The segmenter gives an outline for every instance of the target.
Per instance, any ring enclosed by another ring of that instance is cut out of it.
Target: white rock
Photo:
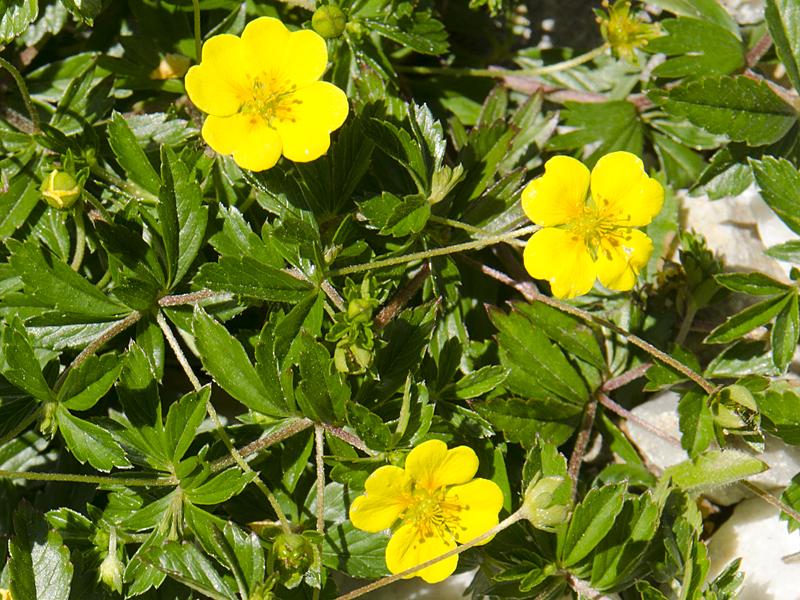
[[[764,0],[722,0],[722,3],[728,11],[736,20],[739,24],[753,24],[762,21],[764,17]]]
[[[369,594],[370,600],[465,600],[472,597],[464,592],[474,578],[474,570],[455,575],[438,584],[427,584],[418,578],[396,582]]]
[[[759,499],[750,499],[738,505],[731,516],[710,539],[709,548],[711,563],[709,578],[713,578],[733,559],[741,556],[740,570],[746,573],[739,600],[800,600],[800,562],[783,559],[800,551],[800,530],[789,534],[785,522],[779,520],[779,511]]]
[[[781,489],[787,486],[791,480],[800,470],[800,448],[788,445],[779,439],[768,435],[765,441],[765,451],[757,457],[771,467],[764,472],[747,479],[767,489]],[[681,447],[658,436],[632,421],[627,421],[626,426],[632,440],[649,463],[661,470],[688,459],[688,455]],[[677,408],[680,395],[670,390],[657,395],[647,402],[637,407],[632,411],[636,416],[676,439],[680,439]],[[750,495],[737,486],[730,486],[705,494],[719,505],[731,505]]]

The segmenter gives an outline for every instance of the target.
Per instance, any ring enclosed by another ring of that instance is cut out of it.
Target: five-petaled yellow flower
[[[557,156],[547,161],[544,175],[528,184],[522,194],[522,208],[533,222],[543,227],[529,239],[524,252],[525,267],[532,277],[549,281],[554,295],[561,298],[572,298],[590,292],[597,278],[608,289],[626,291],[633,287],[637,274],[647,262],[652,251],[652,242],[646,234],[635,228],[649,224],[662,207],[664,194],[661,184],[646,174],[641,160],[629,152],[615,152],[602,157],[591,172],[578,160],[564,156]]]
[[[391,573],[399,573],[436,557],[486,532],[498,524],[498,514],[503,504],[503,493],[493,481],[474,477],[478,467],[478,458],[472,449],[462,446],[448,450],[446,444],[436,439],[418,445],[407,456],[404,469],[394,466],[382,466],[371,474],[365,484],[366,494],[355,499],[350,508],[350,519],[355,527],[370,532],[378,532],[392,527],[399,518],[402,522],[394,530],[385,552],[386,563]],[[458,555],[440,561],[415,573],[429,583],[439,582],[450,576],[457,567]]]
[[[311,30],[289,31],[280,20],[263,16],[249,23],[240,37],[227,34],[212,37],[203,46],[201,63],[191,68],[185,78],[186,90],[193,103],[208,115],[202,129],[203,138],[218,154],[231,155],[240,167],[254,171],[261,171],[273,167],[282,154],[291,161],[306,162],[317,159],[329,149],[330,133],[340,127],[347,117],[349,106],[344,92],[332,84],[319,80],[327,66],[327,47],[323,38]]]

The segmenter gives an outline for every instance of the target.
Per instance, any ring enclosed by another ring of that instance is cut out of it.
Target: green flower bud
[[[344,31],[347,24],[347,20],[343,11],[336,5],[330,4],[319,7],[314,13],[312,17],[312,28],[320,35],[324,38],[329,39],[340,36]]]
[[[308,539],[299,534],[293,533],[283,533],[276,538],[273,547],[273,551],[277,559],[286,570],[305,572],[311,565],[313,561],[313,549]]]
[[[565,521],[569,513],[569,505],[557,502],[554,496],[556,492],[565,482],[564,478],[559,476],[552,476],[541,478],[534,478],[528,486],[523,503],[525,516],[536,529],[549,530]]]
[[[45,178],[40,188],[42,195],[47,203],[51,206],[57,209],[68,209],[78,200],[82,192],[82,185],[77,182],[73,176],[66,172],[53,169]]]
[[[121,594],[123,585],[122,578],[124,566],[117,556],[115,551],[110,551],[99,567],[99,580],[111,590]]]

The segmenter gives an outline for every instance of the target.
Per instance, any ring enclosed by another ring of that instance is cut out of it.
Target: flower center
[[[446,532],[451,532],[459,526],[460,517],[459,513],[464,507],[459,504],[446,501],[446,491],[443,487],[432,491],[424,488],[416,488],[411,493],[408,511],[405,516],[404,520],[415,525],[422,537],[431,537],[436,534],[443,538]]]
[[[298,87],[277,74],[265,74],[254,79],[249,92],[249,96],[243,103],[241,112],[254,118],[261,119],[273,128],[276,121],[292,122],[296,120],[293,110],[302,102],[294,96]]]

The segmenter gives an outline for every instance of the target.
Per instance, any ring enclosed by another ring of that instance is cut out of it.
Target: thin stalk
[[[331,301],[334,305],[339,311],[345,311],[347,308],[344,300],[338,292],[331,283],[326,280],[321,283],[321,288],[326,295]]]
[[[158,300],[158,305],[162,307],[168,307],[205,302],[210,303],[222,303],[230,301],[234,298],[233,294],[225,292],[216,292],[206,289],[190,293],[164,296]]]
[[[157,316],[157,321],[169,345],[190,381],[195,391],[199,391],[202,387],[197,377],[193,371],[169,325],[160,311]],[[255,473],[249,464],[243,459],[226,434],[222,423],[210,399],[206,403],[207,412],[215,425],[215,432],[226,447],[236,464],[246,473]],[[288,521],[275,497],[256,472],[253,481],[266,498],[276,513],[283,529],[287,534],[291,531]]]
[[[570,59],[549,65],[527,69],[509,69],[497,67],[485,69],[446,67],[412,66],[398,66],[397,71],[423,75],[443,75],[496,78],[517,77],[534,77],[562,71],[587,63],[605,53],[608,48],[606,43],[594,49]]]
[[[483,273],[516,289],[528,300],[532,302],[537,301],[577,317],[586,322],[593,322],[606,328],[623,337],[629,342],[643,350],[659,361],[666,364],[687,377],[709,394],[716,390],[716,386],[684,364],[644,340],[602,317],[540,293],[531,286],[514,280],[506,274],[464,256],[463,260],[473,265]]]
[[[395,294],[379,312],[373,320],[373,325],[379,330],[386,326],[405,306],[413,297],[422,286],[430,274],[430,264],[426,262],[413,278]]]
[[[85,226],[82,207],[80,205],[77,210],[73,211],[76,233],[75,248],[73,258],[70,264],[71,269],[77,272],[80,268],[82,264],[84,256],[86,244]]]
[[[201,38],[201,28],[200,9],[199,0],[193,0],[193,14],[194,36],[196,59],[199,64],[201,60],[202,43]]]
[[[324,430],[322,426],[317,424],[315,427],[315,446],[316,480],[317,515],[316,522],[316,530],[322,537],[324,534],[324,495],[325,481],[324,464],[323,460]]]
[[[135,184],[124,180],[95,163],[90,168],[91,173],[105,182],[114,186],[131,197],[146,204],[153,205],[158,205],[159,197]]]
[[[454,228],[463,230],[471,234],[483,235],[484,236],[490,235],[492,234],[478,227],[452,219],[435,215],[430,215],[429,221],[449,226]]]
[[[653,366],[652,363],[644,363],[629,370],[614,378],[608,380],[603,384],[601,389],[605,392],[613,391],[624,386],[641,377]]]
[[[585,406],[584,413],[581,425],[568,465],[568,472],[572,482],[572,500],[575,501],[577,494],[577,486],[580,469],[590,438],[595,418],[598,400],[594,396]]]
[[[282,428],[275,432],[262,438],[256,440],[238,450],[240,456],[245,457],[256,453],[265,448],[272,446],[309,428],[314,424],[310,419],[304,418],[296,418],[287,422]],[[211,463],[210,468],[212,473],[218,472],[233,465],[236,462],[232,456],[225,456]]]
[[[323,422],[321,425],[326,431],[357,449],[370,456],[376,456],[380,454],[372,450],[357,436],[343,429]]]
[[[781,500],[752,482],[745,480],[743,480],[738,483],[756,496],[760,498],[774,507],[785,513],[800,523],[800,512],[785,504]]]
[[[59,376],[54,386],[54,391],[57,392],[63,384],[67,374],[71,370],[81,365],[87,359],[96,352],[107,342],[123,331],[129,328],[141,319],[142,315],[139,311],[133,311],[123,319],[114,323],[104,331],[88,345],[78,355],[70,364]]]
[[[399,580],[413,575],[421,570],[448,558],[459,554],[487,540],[522,519],[526,518],[523,509],[519,509],[490,530],[447,552],[404,571],[388,576],[359,588],[353,591],[338,597],[336,600],[351,600],[361,596]]]
[[[178,481],[174,478],[132,478],[109,476],[100,476],[75,474],[33,472],[23,472],[0,470],[0,479],[16,479],[34,481],[47,481],[75,483],[97,485],[122,485],[132,487],[142,487],[153,486],[161,487],[177,485]]]
[[[354,265],[333,270],[328,275],[332,277],[368,271],[386,267],[393,266],[466,251],[479,249],[502,242],[506,242],[534,232],[540,228],[536,225],[530,226],[472,241],[406,255]]]
[[[604,393],[599,393],[598,398],[600,404],[610,411],[627,420],[636,424],[669,443],[680,446],[680,440],[665,432],[629,411],[614,401]]]
[[[41,125],[38,113],[33,103],[28,89],[23,77],[20,73],[11,63],[0,57],[0,67],[6,70],[13,78],[17,86],[33,127],[34,133],[38,133],[41,129]]]

